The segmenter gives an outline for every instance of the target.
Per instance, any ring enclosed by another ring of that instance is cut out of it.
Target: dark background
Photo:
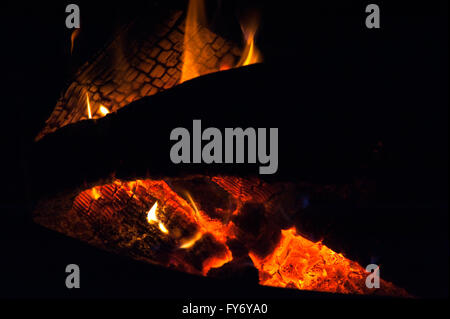
[[[365,29],[365,6],[370,2],[358,1],[303,1],[295,5],[291,2],[221,1],[221,14],[214,17],[214,30],[239,42],[240,37],[237,17],[245,7],[259,6],[263,13],[258,45],[263,53],[265,63],[272,69],[282,70],[279,81],[286,84],[286,90],[301,90],[308,78],[304,74],[315,74],[314,82],[323,85],[323,95],[334,94],[327,99],[330,109],[338,108],[344,100],[339,92],[351,93],[351,104],[361,114],[387,128],[372,140],[374,149],[382,140],[382,161],[371,173],[377,176],[378,189],[376,205],[364,213],[374,214],[369,225],[367,216],[358,222],[354,213],[339,215],[338,232],[349,239],[368,238],[375,260],[383,264],[382,276],[417,296],[430,297],[448,297],[448,6],[446,1],[419,2],[401,1],[376,1],[381,9],[381,30]],[[69,83],[74,71],[102,46],[120,26],[134,17],[137,12],[148,12],[149,18],[168,5],[168,1],[150,1],[146,3],[77,1],[81,11],[81,33],[76,42],[74,56],[70,56],[70,31],[64,27],[66,2],[57,3],[17,2],[2,3],[2,61],[4,65],[2,75],[2,151],[2,187],[0,236],[1,254],[1,274],[0,297],[174,297],[180,298],[246,296],[272,297],[325,296],[251,287],[237,292],[232,284],[191,277],[133,261],[98,250],[35,225],[29,218],[33,206],[30,168],[33,140],[52,110],[63,88]],[[64,267],[70,263],[78,263],[82,270],[82,290],[68,291],[64,285]],[[257,112],[271,111],[273,105],[257,105]],[[361,154],[356,151],[350,155],[360,159]],[[183,1],[174,1],[174,5],[184,5]],[[354,81],[354,88],[346,86]],[[307,107],[293,104],[293,108]]]

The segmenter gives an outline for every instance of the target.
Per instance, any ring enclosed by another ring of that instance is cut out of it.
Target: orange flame
[[[203,33],[198,31],[200,28],[205,27],[207,23],[204,0],[190,0],[189,2],[186,20],[184,39],[184,48],[182,73],[180,83],[181,83],[208,73],[212,71],[205,70],[200,67],[201,63],[198,63],[199,56],[203,47],[208,44],[208,40],[205,38]],[[256,47],[254,40],[258,24],[254,23],[250,27],[246,25],[242,25],[242,28],[246,42],[246,44],[240,60],[234,67],[238,67],[252,64],[262,62],[262,55]],[[226,64],[220,65],[216,71],[226,70],[234,66],[227,63]]]
[[[101,188],[99,187],[95,187],[89,190],[90,197],[91,196],[94,200],[98,200],[101,196],[101,190],[100,192]]]
[[[184,82],[190,79],[200,76],[200,72],[197,67],[195,50],[196,42],[203,42],[200,35],[197,34],[198,29],[206,24],[206,17],[204,1],[202,0],[190,0],[189,2],[185,26],[184,43],[184,51],[182,73],[180,83]]]
[[[255,266],[260,271],[260,283],[267,286],[286,287],[309,290],[313,288],[319,291],[349,293],[355,290],[361,293],[365,291],[360,287],[352,286],[353,290],[346,289],[347,281],[352,284],[349,275],[356,279],[357,278],[363,282],[365,277],[363,268],[356,263],[333,251],[320,242],[314,243],[304,238],[297,234],[295,228],[286,230],[282,230],[282,237],[279,243],[272,253],[264,258],[260,258],[253,253],[249,254]]]
[[[80,32],[80,28],[76,28],[71,34],[71,44],[70,53],[72,54],[73,52],[75,39],[77,38]]]
[[[88,93],[86,93],[86,102],[87,108],[88,118],[91,119],[92,119],[92,113],[91,108],[90,101]]]
[[[214,234],[214,236],[219,242],[226,243],[227,239],[234,238],[233,231],[232,233],[231,229],[233,225],[232,223],[225,225],[219,221],[211,218],[208,215],[201,211],[199,211],[195,203],[190,194],[187,194],[188,199],[194,211],[195,215],[193,216],[196,222],[200,227],[200,237],[195,241],[194,241],[190,247],[194,245],[196,241],[201,238],[202,234],[209,233]]]
[[[246,39],[246,45],[244,49],[241,57],[239,61],[236,66],[237,67],[249,65],[261,62],[262,60],[262,56],[255,44],[255,37],[257,29],[257,24],[247,26],[243,25],[241,26],[244,35]]]

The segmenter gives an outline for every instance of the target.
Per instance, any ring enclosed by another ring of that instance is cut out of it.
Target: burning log
[[[373,293],[390,295],[407,296],[405,291],[383,280],[382,289],[373,291],[365,286],[366,272],[360,265],[331,250],[320,242],[314,243],[299,235],[294,227],[284,229],[270,218],[269,209],[277,205],[276,197],[267,198],[258,194],[271,194],[283,188],[283,184],[259,185],[259,192],[255,189],[256,196],[244,195],[247,189],[253,188],[251,180],[233,177],[205,177],[198,176],[183,180],[168,178],[162,181],[148,179],[125,182],[119,180],[85,190],[80,193],[75,192],[69,197],[41,201],[34,212],[34,219],[39,224],[87,242],[94,246],[142,260],[194,274],[219,276],[233,269],[248,272],[250,260],[259,273],[260,284],[272,286],[333,292],[366,294]],[[232,202],[228,207],[236,207],[233,211],[209,205],[202,207],[188,194],[186,200],[170,188],[170,184],[211,184],[210,191],[202,193],[200,203],[218,195],[212,184],[217,185],[229,194],[228,200]],[[48,203],[61,201],[72,201],[73,205],[69,210],[48,210]],[[214,218],[203,209],[214,209],[216,214],[223,214],[218,218]],[[294,216],[298,208],[290,206],[290,210]],[[233,185],[226,190],[219,185]],[[295,197],[295,193],[288,193],[288,197]]]
[[[47,193],[66,187],[71,188],[112,176],[128,178],[150,176],[154,178],[196,174],[202,172],[209,175],[231,175],[248,176],[257,173],[257,167],[249,164],[227,165],[175,165],[169,161],[171,144],[169,139],[172,128],[192,125],[192,118],[201,118],[214,110],[215,117],[204,124],[223,129],[229,126],[242,127],[274,126],[284,128],[280,133],[279,158],[280,164],[276,176],[263,179],[294,180],[329,180],[352,174],[359,168],[359,152],[369,147],[374,135],[381,130],[363,122],[354,124],[354,119],[341,109],[338,113],[334,108],[304,108],[305,120],[300,124],[291,104],[296,95],[294,91],[280,95],[285,84],[273,80],[274,72],[262,64],[212,74],[186,82],[167,91],[132,102],[125,108],[98,119],[81,121],[64,127],[40,140],[35,146],[32,165],[37,192]],[[277,112],[262,112],[255,118],[254,109],[241,107],[247,105],[268,105],[277,105]],[[306,89],[301,99],[297,97],[299,103],[316,98],[316,91]],[[313,143],[310,136],[316,134]],[[340,130],[341,126],[352,129]]]
[[[181,11],[174,11],[167,14],[157,23],[148,23],[148,16],[142,16],[121,30],[110,44],[91,61],[87,62],[76,74],[74,79],[56,105],[45,126],[35,139],[37,140],[61,127],[81,120],[102,117],[109,113],[114,112],[132,102],[146,96],[150,96],[198,76],[231,68],[235,65],[242,66],[260,62],[260,54],[254,44],[255,25],[249,25],[246,36],[246,47],[242,50],[235,44],[208,30],[204,11],[203,0],[192,0],[186,15]]]

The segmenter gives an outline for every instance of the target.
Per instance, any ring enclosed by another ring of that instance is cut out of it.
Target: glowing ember
[[[218,241],[225,243],[229,239],[234,237],[231,230],[232,224],[225,225],[218,220],[212,219],[206,214],[203,212],[199,211],[195,203],[190,194],[186,194],[191,205],[195,213],[193,217],[200,228],[200,235],[207,233],[213,233]],[[195,240],[193,244],[195,244]]]
[[[90,194],[94,200],[98,200],[101,196],[100,189],[97,187],[95,187],[90,190]]]
[[[256,181],[230,177],[213,177],[208,180],[226,191],[237,204],[227,211],[222,209],[217,217],[212,217],[187,193],[182,197],[172,189],[166,182],[147,179],[128,182],[117,180],[111,184],[95,187],[81,193],[76,197],[69,219],[72,223],[80,219],[88,229],[94,224],[91,235],[87,235],[86,241],[105,233],[93,242],[107,249],[117,249],[121,252],[129,251],[132,257],[157,263],[183,271],[208,276],[210,270],[234,261],[232,252],[229,246],[230,242],[239,243],[248,249],[248,254],[259,274],[260,285],[347,294],[377,294],[397,296],[409,296],[406,291],[381,279],[381,289],[368,289],[365,284],[368,273],[357,263],[332,250],[320,242],[313,242],[301,236],[294,227],[281,231],[281,235],[263,256],[248,245],[250,240],[257,244],[264,239],[265,233],[258,233],[256,240],[241,234],[251,233],[252,222],[243,223],[238,220],[245,213],[245,203],[266,202],[271,193],[267,189],[259,190],[252,185],[265,188],[264,184]],[[136,256],[136,247],[142,247],[143,255]],[[110,241],[111,235],[115,246],[103,246]],[[140,213],[146,210],[146,221]],[[160,209],[158,202],[164,203]]]
[[[249,254],[255,266],[259,270],[260,284],[269,286],[294,288],[306,290],[314,290],[327,292],[346,293],[357,293],[361,294],[368,293],[369,289],[365,285],[365,281],[367,274],[364,269],[358,264],[331,250],[320,242],[315,243],[308,240],[297,234],[295,228],[282,231],[282,238],[272,254],[264,258],[260,258],[252,253]],[[388,289],[394,289],[393,285],[383,281],[383,286]]]
[[[233,259],[231,251],[227,248],[226,251],[223,256],[218,256],[220,257],[213,256],[207,259],[203,264],[203,269],[202,273],[205,277],[207,275],[210,269],[215,268],[219,268],[223,266],[225,264],[229,262]]]

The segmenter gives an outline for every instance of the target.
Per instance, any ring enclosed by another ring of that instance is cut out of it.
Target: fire
[[[70,53],[72,54],[73,52],[75,39],[77,38],[80,32],[80,28],[75,28],[73,32],[71,34],[71,44]]]
[[[244,66],[253,64],[258,63],[262,61],[262,56],[255,44],[255,37],[257,29],[256,24],[247,26],[243,25],[241,26],[244,35],[246,39],[246,45],[243,51],[241,58],[237,64],[236,67]]]
[[[157,202],[154,203],[154,204],[148,212],[147,217],[147,221],[150,223],[157,222],[159,221],[157,217],[156,216],[156,210],[158,206]]]
[[[315,243],[297,234],[295,227],[286,230],[282,230],[282,238],[273,253],[263,258],[257,256],[253,253],[248,254],[259,271],[260,284],[268,286],[294,288],[305,290],[313,290],[326,292],[343,293],[347,294],[352,293],[364,294],[371,292],[365,285],[365,280],[368,275],[363,267],[358,264],[344,257],[341,253],[337,253],[327,247],[320,242]],[[407,296],[407,293],[403,290],[397,288],[389,282],[382,281],[382,284],[386,291],[390,291],[396,294]]]
[[[148,212],[147,215],[147,219],[148,223],[152,224],[153,223],[158,223],[158,226],[162,233],[163,232],[164,234],[168,234],[169,232],[167,228],[165,226],[159,219],[156,215],[156,212],[158,207],[158,203],[156,201],[154,204]]]
[[[98,109],[98,112],[94,112],[95,114],[95,116],[93,116],[92,108],[90,100],[89,95],[90,94],[86,93],[86,102],[87,114],[89,119],[102,117],[105,116],[110,113],[109,109],[102,104],[101,103]]]
[[[207,23],[204,0],[190,0],[187,13],[184,40],[184,49],[182,73],[180,83],[200,76],[212,72],[202,68],[199,62],[201,51],[208,43],[208,38],[204,33],[199,31],[202,27],[206,27]],[[235,65],[231,64],[227,62],[220,65],[216,71],[226,70],[235,67],[239,67],[262,62],[262,56],[255,44],[255,36],[257,29],[257,24],[253,22],[248,25],[242,24],[242,28],[246,44],[241,56],[240,61]]]
[[[232,223],[225,225],[219,221],[212,219],[203,212],[198,210],[197,206],[189,193],[187,195],[190,204],[193,208],[194,212],[194,218],[196,222],[200,228],[200,233],[198,234],[199,238],[192,243],[191,248],[195,243],[196,241],[202,237],[202,234],[209,233],[214,234],[217,240],[225,244],[227,240],[235,237],[231,229],[233,225]]]
[[[91,198],[95,200],[95,201],[99,199],[102,195],[101,192],[101,188],[99,187],[94,187],[87,191]]]
[[[159,225],[159,228],[163,233],[168,234],[169,232],[162,222],[159,222],[158,227]]]
[[[201,232],[197,232],[193,238],[186,241],[179,247],[182,249],[187,249],[193,247],[198,240],[202,238],[202,234]]]
[[[111,112],[103,105],[100,105],[100,106],[99,110],[102,115],[105,116]]]
[[[203,42],[199,35],[196,34],[200,26],[205,25],[206,23],[206,18],[204,2],[203,0],[190,0],[188,7],[186,21],[184,39],[184,52],[182,72],[180,83],[184,82],[190,79],[197,77],[201,75],[195,63],[197,56],[195,49],[196,42],[200,42],[200,45]]]
[[[208,276],[210,270],[235,261],[229,244],[233,242],[247,248],[248,254],[259,274],[259,284],[267,286],[350,294],[377,294],[408,297],[408,292],[384,280],[380,281],[382,289],[368,289],[364,283],[368,275],[362,266],[329,248],[321,242],[313,242],[300,235],[294,226],[281,231],[280,239],[274,242],[270,251],[261,257],[246,240],[252,241],[252,245],[258,243],[264,233],[259,234],[254,243],[252,237],[242,237],[247,231],[248,224],[236,223],[233,218],[243,213],[244,202],[265,202],[265,197],[252,196],[253,192],[264,194],[253,188],[251,182],[245,187],[244,181],[235,178],[211,177],[212,182],[228,192],[236,202],[236,206],[226,211],[220,210],[225,215],[215,218],[207,214],[189,194],[185,193],[183,197],[174,191],[165,181],[148,179],[129,182],[115,181],[111,184],[94,187],[79,194],[75,200],[72,213],[91,222],[99,221],[106,224],[106,234],[113,234],[115,239],[111,243],[116,243],[122,252],[129,248],[134,257],[139,256],[139,246],[145,251],[144,259],[186,272]],[[152,202],[150,209],[146,210],[144,225],[140,223],[142,207],[149,207]],[[160,202],[164,203],[164,216],[158,216],[159,206]],[[159,259],[157,253],[164,246],[164,259]],[[145,227],[147,223],[158,226],[150,231]],[[101,243],[110,242],[108,236],[99,238]],[[98,233],[98,226],[95,226],[93,236]]]
[[[91,108],[90,101],[88,93],[86,93],[86,102],[87,108],[88,118],[91,119],[92,119],[92,113]]]
[[[92,187],[92,195],[95,200],[98,200],[101,196],[100,190],[98,188],[94,187],[93,189]]]
[[[264,258],[261,258],[252,253],[249,254],[255,266],[260,271],[260,283],[267,286],[284,287],[331,292],[349,293],[356,290],[360,293],[364,292],[362,288],[355,284],[356,279],[363,281],[366,276],[363,268],[356,263],[347,259],[341,254],[336,253],[324,245],[320,242],[315,243],[308,240],[297,234],[295,228],[286,230],[282,230],[282,238],[272,254]],[[346,289],[347,282],[353,288],[352,290]]]

